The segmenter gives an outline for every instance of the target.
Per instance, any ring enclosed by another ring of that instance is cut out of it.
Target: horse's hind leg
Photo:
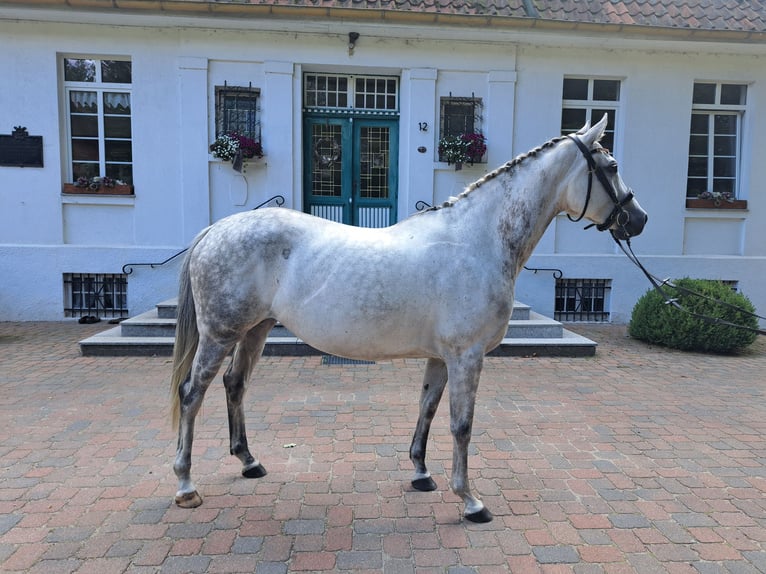
[[[208,338],[201,337],[189,377],[178,389],[180,397],[180,412],[179,431],[176,458],[174,464],[174,470],[179,482],[179,487],[174,500],[179,507],[192,508],[201,505],[203,501],[190,477],[191,457],[195,419],[203,401],[205,393],[220,367],[231,346],[225,346],[214,342]]]
[[[428,359],[421,394],[419,416],[410,449],[410,458],[415,467],[415,473],[411,483],[414,488],[421,491],[431,491],[436,489],[436,485],[427,469],[425,462],[427,442],[431,424],[436,412],[444,390],[447,379],[447,370],[444,362],[436,359]]]
[[[258,478],[266,475],[266,470],[252,455],[249,450],[246,434],[244,412],[242,402],[251,373],[259,359],[269,332],[276,322],[272,320],[267,320],[262,322],[248,332],[244,339],[237,345],[230,365],[223,377],[226,392],[230,438],[230,453],[238,458],[242,463],[242,475],[248,478]]]

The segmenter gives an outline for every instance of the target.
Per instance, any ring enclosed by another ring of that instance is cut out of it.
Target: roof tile
[[[446,14],[524,18],[536,18],[555,21],[613,24],[670,28],[697,28],[714,31],[741,31],[766,32],[766,0],[424,0],[244,0],[256,4],[272,4],[301,6],[338,7],[375,10],[392,10],[414,12],[436,12]],[[243,0],[216,0],[220,3],[241,3]]]

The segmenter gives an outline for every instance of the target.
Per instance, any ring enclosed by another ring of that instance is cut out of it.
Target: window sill
[[[88,195],[111,196],[117,195],[119,196],[134,195],[134,190],[132,185],[116,185],[109,188],[101,187],[95,190],[89,188],[76,186],[75,184],[66,183],[63,184],[62,193],[66,195]]]
[[[437,159],[437,169],[448,170],[452,170],[459,171],[463,169],[467,169],[480,168],[486,171],[487,162],[482,161],[480,162],[477,161],[472,163],[467,162],[459,164],[453,163],[448,163]]]
[[[61,203],[65,205],[93,205],[116,206],[135,206],[135,195],[117,195],[95,194],[71,194],[63,193],[61,196]]]
[[[747,200],[721,201],[716,202],[715,200],[709,199],[687,198],[685,205],[687,209],[713,209],[744,210],[748,209]]]

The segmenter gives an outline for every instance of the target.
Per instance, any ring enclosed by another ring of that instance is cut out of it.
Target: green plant
[[[460,135],[450,136],[445,136],[439,140],[438,149],[440,158],[450,164],[474,163],[480,161],[487,150],[486,139],[484,135],[480,133],[465,133]]]
[[[240,151],[243,159],[248,159],[256,157],[263,157],[263,151],[261,143],[245,136],[232,132],[220,136],[211,144],[209,148],[214,157],[224,160],[233,160]]]
[[[730,353],[753,343],[757,336],[755,332],[719,324],[691,315],[666,303],[664,298],[654,289],[650,289],[638,301],[634,307],[628,329],[630,336],[648,342],[682,350],[722,353]],[[753,328],[758,328],[757,318],[747,313],[754,313],[755,308],[746,296],[735,292],[728,286],[718,281],[685,278],[674,281],[675,288],[666,286],[662,289],[689,312]],[[746,312],[694,295],[686,290],[703,294],[707,297],[738,307]]]

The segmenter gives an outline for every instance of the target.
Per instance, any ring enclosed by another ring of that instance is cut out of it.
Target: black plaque
[[[30,136],[27,132],[26,128],[19,126],[15,126],[12,134],[8,135],[4,134],[0,134],[0,166],[23,167],[43,167],[43,136]]]

